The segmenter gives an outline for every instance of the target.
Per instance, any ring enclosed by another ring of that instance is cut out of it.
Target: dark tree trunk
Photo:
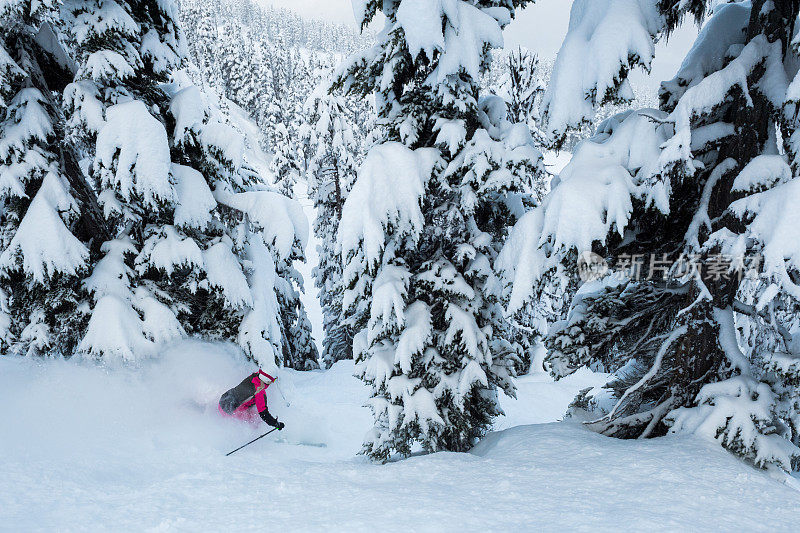
[[[711,294],[711,301],[694,305],[678,323],[687,326],[687,332],[675,342],[675,370],[672,381],[672,392],[686,404],[692,404],[703,385],[720,379],[731,370],[720,336],[721,330],[718,311],[732,309],[742,278],[735,273],[722,277],[709,268],[715,255],[721,256],[722,250],[716,247],[702,256],[701,282],[703,286],[698,285],[692,297],[697,296],[704,288]],[[774,127],[772,106],[761,93],[751,90],[749,96],[753,105],[748,107],[745,94],[736,94],[726,120],[734,124],[736,134],[718,150],[717,165],[731,157],[737,163],[735,167],[721,176],[714,188],[708,208],[709,219],[715,221],[713,230],[726,228],[739,235],[744,229],[740,221],[726,214],[727,209],[739,196],[732,190],[734,179],[749,162],[762,153],[766,144],[770,139],[770,130]],[[775,2],[777,7],[768,18],[760,15],[765,0],[754,0],[748,28],[748,41],[763,33],[771,43],[781,39],[785,46],[791,37],[791,27],[797,15],[798,1]],[[762,67],[757,69],[749,84],[752,89],[765,71]],[[705,176],[710,176],[713,169],[708,169]]]
[[[90,251],[98,254],[103,243],[114,238],[100,207],[96,193],[87,180],[78,163],[79,159],[72,144],[68,142],[66,132],[66,118],[47,80],[54,80],[59,86],[64,85],[64,76],[54,74],[56,62],[51,59],[49,53],[40,47],[32,38],[27,44],[32,53],[28,57],[34,65],[31,74],[31,80],[35,88],[47,99],[48,109],[51,114],[61,170],[68,181],[73,194],[80,207],[77,237],[82,241],[90,244]],[[45,70],[40,67],[42,61],[52,64],[53,68]]]
[[[340,178],[340,174],[337,161],[334,158],[333,167],[334,172],[335,196],[335,206],[337,218],[337,221],[341,221],[342,217],[343,202],[341,189]]]

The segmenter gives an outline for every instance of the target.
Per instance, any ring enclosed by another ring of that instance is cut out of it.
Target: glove
[[[275,426],[279,431],[283,429],[285,426],[286,425],[282,422],[278,422],[276,426]]]

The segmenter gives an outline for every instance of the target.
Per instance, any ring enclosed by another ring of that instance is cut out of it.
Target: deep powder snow
[[[379,466],[355,455],[372,418],[362,406],[368,390],[352,376],[352,362],[340,362],[327,372],[280,371],[279,382],[290,407],[274,387],[269,390],[269,408],[288,426],[230,457],[223,455],[266,429],[220,418],[215,405],[219,395],[253,369],[230,347],[186,340],[141,365],[112,368],[64,361],[0,358],[0,530],[224,531],[237,530],[435,531],[609,529],[708,530],[796,530],[800,492],[744,464],[711,443],[689,438],[668,438],[645,441],[621,441],[594,434],[573,423],[556,423],[577,390],[603,381],[585,370],[555,384],[542,373],[518,379],[519,400],[502,399],[507,415],[498,420],[495,431],[468,454],[438,453]]]

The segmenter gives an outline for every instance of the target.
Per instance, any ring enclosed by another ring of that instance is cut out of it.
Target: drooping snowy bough
[[[526,1],[440,0],[403,0],[395,2],[368,1],[360,3],[362,24],[367,24],[380,10],[387,19],[376,46],[343,65],[335,85],[355,93],[374,94],[385,141],[369,151],[345,204],[339,234],[344,262],[344,306],[356,319],[354,350],[358,375],[372,387],[371,405],[376,424],[365,440],[364,452],[376,460],[386,460],[393,452],[408,455],[416,443],[426,450],[468,450],[490,426],[493,417],[499,414],[497,388],[514,395],[512,375],[524,349],[503,314],[500,302],[502,286],[493,265],[509,227],[532,200],[531,183],[542,173],[541,158],[527,126],[508,122],[505,104],[496,97],[480,98],[480,76],[487,69],[490,49],[502,46],[502,28]]]
[[[640,262],[640,270],[629,269],[583,285],[574,299],[568,319],[550,331],[548,364],[557,379],[586,364],[615,373],[603,390],[583,391],[571,411],[591,410],[588,426],[604,434],[627,438],[659,436],[669,432],[689,432],[707,436],[760,467],[777,466],[787,470],[800,467],[800,348],[795,337],[800,281],[800,226],[795,206],[800,180],[797,176],[798,130],[798,1],[668,2],[649,0],[575,1],[570,25],[546,100],[547,130],[557,140],[591,114],[593,106],[605,100],[625,97],[626,75],[630,67],[650,65],[654,38],[668,34],[686,14],[708,18],[675,78],[661,85],[661,110],[636,110],[603,123],[594,137],[581,143],[544,202],[518,223],[500,259],[510,285],[511,310],[536,296],[549,272],[574,265],[577,255],[591,250],[615,265]]]

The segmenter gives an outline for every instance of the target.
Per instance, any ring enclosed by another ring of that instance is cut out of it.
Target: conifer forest
[[[800,526],[800,0],[0,0],[0,531],[578,531],[797,531]]]

